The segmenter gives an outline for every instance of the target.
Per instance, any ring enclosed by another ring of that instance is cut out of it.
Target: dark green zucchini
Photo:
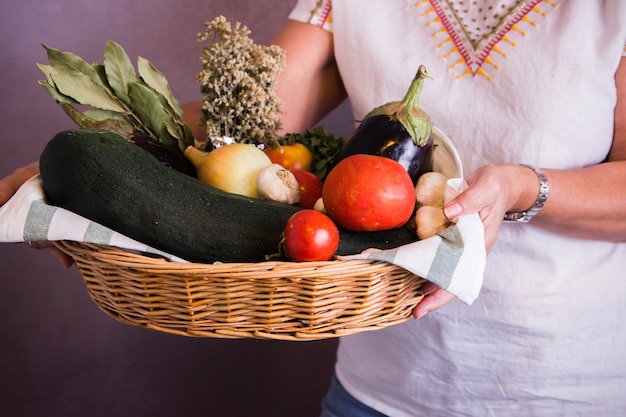
[[[226,193],[189,176],[168,168],[147,152],[114,133],[98,130],[78,129],[58,133],[46,146],[40,158],[40,169],[43,186],[48,202],[76,213],[143,243],[193,262],[255,262],[264,260],[265,256],[277,253],[281,234],[289,217],[299,209],[293,206]],[[337,254],[354,254],[371,247],[384,249],[415,241],[415,235],[407,229],[400,228],[383,232],[365,233],[341,231],[340,245]]]

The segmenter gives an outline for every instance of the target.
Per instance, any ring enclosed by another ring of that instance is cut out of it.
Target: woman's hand
[[[39,162],[33,162],[33,163],[17,169],[5,178],[0,179],[0,206],[7,202],[17,191],[24,183],[34,176],[39,173]],[[37,249],[47,249],[66,267],[70,267],[73,263],[73,259],[69,256],[59,250],[49,242],[43,241],[38,242],[28,242],[28,245]]]
[[[485,246],[488,253],[496,242],[499,230],[506,212],[521,212],[530,208],[536,200],[539,192],[539,182],[536,174],[530,168],[514,165],[498,165],[481,167],[468,182],[468,188],[447,204],[443,211],[449,219],[453,219],[462,214],[478,213],[485,229]]]
[[[443,289],[432,282],[426,282],[421,289],[425,295],[421,302],[413,309],[413,316],[418,319],[430,312],[439,309],[455,299],[456,297]]]
[[[33,163],[17,169],[12,173],[6,177],[0,180],[0,206],[7,202],[24,183],[34,176],[39,173],[39,163],[34,161]]]
[[[495,243],[504,215],[508,211],[523,211],[532,206],[536,199],[539,188],[539,184],[536,174],[530,169],[513,165],[501,165],[497,166],[486,166],[479,169],[468,183],[468,188],[447,204],[444,210],[448,218],[453,219],[462,214],[471,213],[478,213],[485,229],[485,242],[487,253]],[[440,308],[452,301],[456,297],[431,282],[424,285],[423,290],[426,296],[416,307],[413,312],[414,317],[419,318],[429,312]]]

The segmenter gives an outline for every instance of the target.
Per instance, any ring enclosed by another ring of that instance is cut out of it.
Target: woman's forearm
[[[534,223],[548,229],[564,234],[593,239],[612,241],[626,241],[626,161],[613,161],[578,170],[544,170],[550,182],[550,195],[544,207],[536,217]]]
[[[277,92],[285,108],[285,112],[281,117],[283,133],[303,131],[311,127],[341,103],[347,96],[335,61],[333,39],[332,34],[320,28],[300,22],[289,21],[271,42],[286,50],[287,60],[286,70],[278,76]]]

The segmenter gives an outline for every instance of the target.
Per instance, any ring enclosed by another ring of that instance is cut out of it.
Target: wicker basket
[[[336,261],[303,263],[285,262],[272,262],[231,264],[217,264],[177,263],[127,252],[116,248],[77,242],[62,241],[55,244],[74,259],[92,299],[103,311],[121,322],[173,334],[200,337],[239,338],[258,338],[288,340],[309,340],[329,338],[379,329],[408,320],[413,309],[423,297],[420,289],[425,281],[401,268],[384,262],[364,261]]]
[[[276,262],[212,264],[179,263],[128,252],[117,248],[79,242],[59,241],[57,246],[72,257],[82,275],[90,296],[103,311],[121,322],[169,333],[187,336],[229,338],[259,338],[289,340],[308,340],[330,338],[384,328],[410,319],[412,310],[424,298],[421,289],[425,280],[395,265],[378,261]],[[459,156],[450,140],[438,129],[434,128],[434,169],[452,178],[462,176],[462,168]]]

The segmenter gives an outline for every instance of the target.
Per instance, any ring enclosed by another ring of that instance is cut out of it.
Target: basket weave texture
[[[117,248],[80,242],[60,241],[55,244],[73,258],[92,299],[107,314],[124,323],[173,334],[198,337],[275,339],[282,340],[313,340],[342,336],[384,328],[410,319],[412,310],[423,298],[421,288],[425,280],[395,265],[383,262],[366,260],[315,262],[277,262],[212,264],[178,263],[128,252]]]

